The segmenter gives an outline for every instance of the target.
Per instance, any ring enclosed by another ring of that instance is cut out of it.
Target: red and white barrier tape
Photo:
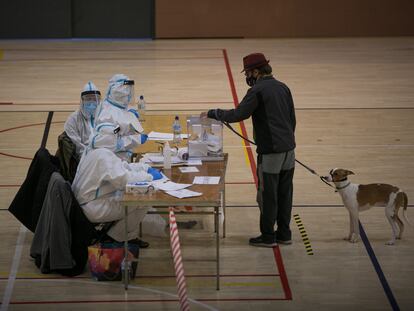
[[[178,290],[178,294],[180,302],[180,309],[183,311],[189,311],[190,309],[188,301],[187,292],[187,288],[185,278],[181,252],[178,231],[176,220],[174,212],[173,207],[170,207],[169,210],[170,238],[170,242],[172,251],[175,270],[177,286]]]

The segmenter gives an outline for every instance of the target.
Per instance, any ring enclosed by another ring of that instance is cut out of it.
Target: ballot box
[[[189,116],[187,119],[188,147],[188,151],[189,159],[199,159],[203,161],[223,160],[223,124],[219,121],[208,118],[201,118],[198,116]]]

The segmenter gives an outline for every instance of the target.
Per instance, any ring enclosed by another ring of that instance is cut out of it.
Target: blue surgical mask
[[[97,108],[97,103],[93,101],[89,101],[91,102],[84,102],[83,107],[84,110],[89,117],[94,116]]]

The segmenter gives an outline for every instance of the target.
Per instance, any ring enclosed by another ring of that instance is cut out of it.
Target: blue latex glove
[[[137,117],[135,118],[139,119],[139,114],[137,110],[133,109],[130,109],[127,111],[132,113]]]
[[[153,180],[157,180],[162,178],[163,177],[161,173],[157,169],[150,167],[147,172],[149,174],[153,176]]]
[[[144,144],[148,139],[148,135],[143,133],[139,135],[141,136],[141,144]]]
[[[121,138],[119,138],[118,137],[116,146],[116,150],[115,152],[121,151],[124,147],[124,144]]]

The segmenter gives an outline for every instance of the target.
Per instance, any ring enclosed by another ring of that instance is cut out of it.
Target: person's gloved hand
[[[153,180],[157,180],[162,178],[162,175],[159,170],[155,169],[156,168],[149,167],[147,173],[151,175],[152,175],[153,179]]]
[[[130,112],[135,115],[138,120],[139,118],[139,114],[137,110],[136,109],[132,109],[132,108],[127,111]]]
[[[148,135],[143,133],[140,134],[141,138],[141,144],[144,144],[148,139]]]
[[[124,142],[123,144],[122,138],[118,138],[117,141],[116,145],[116,149],[115,152],[121,151],[124,147]]]

